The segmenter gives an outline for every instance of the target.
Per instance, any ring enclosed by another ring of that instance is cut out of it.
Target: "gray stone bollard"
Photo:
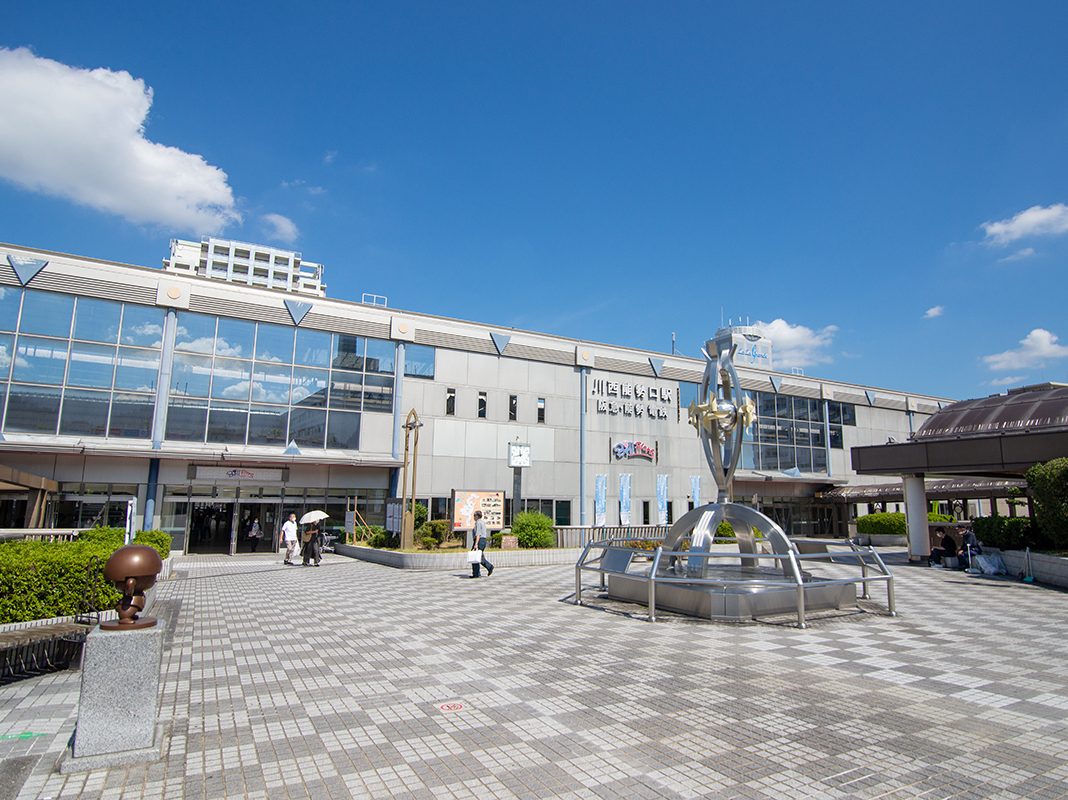
[[[61,771],[68,772],[153,761],[160,757],[162,743],[157,724],[157,707],[161,678],[163,626],[158,624],[153,627],[121,631],[109,631],[96,628],[88,634],[83,655],[81,689],[77,723],[71,751],[60,765]]]

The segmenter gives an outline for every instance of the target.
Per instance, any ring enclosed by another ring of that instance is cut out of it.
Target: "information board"
[[[452,524],[454,530],[472,530],[474,526],[474,512],[481,509],[487,529],[491,531],[501,530],[504,526],[504,492],[498,491],[484,491],[454,490],[452,499],[453,517]]]
[[[403,500],[399,498],[390,498],[386,500],[386,521],[385,528],[388,533],[399,534],[401,530],[403,513]]]

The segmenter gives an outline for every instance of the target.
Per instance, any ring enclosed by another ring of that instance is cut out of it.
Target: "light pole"
[[[405,431],[405,439],[404,458],[402,472],[402,514],[401,537],[400,545],[402,549],[411,549],[414,545],[414,512],[419,434],[419,429],[424,425],[419,419],[416,411],[413,407],[407,414],[403,427]],[[410,485],[408,479],[408,472],[409,462],[412,467]],[[412,501],[409,508],[409,497]]]

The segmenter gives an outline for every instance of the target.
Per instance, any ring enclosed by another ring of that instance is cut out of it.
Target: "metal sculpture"
[[[105,630],[124,631],[153,627],[158,623],[154,617],[139,617],[146,605],[145,592],[153,586],[163,565],[162,559],[154,548],[142,545],[127,545],[116,550],[108,560],[104,568],[104,578],[124,594],[116,607],[119,619],[101,623],[100,627]]]

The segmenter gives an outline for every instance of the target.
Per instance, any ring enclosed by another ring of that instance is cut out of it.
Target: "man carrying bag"
[[[480,570],[481,566],[486,566],[488,576],[492,575],[494,567],[485,557],[485,550],[489,542],[487,529],[481,511],[474,511],[473,547],[468,556],[468,560],[471,564],[472,570],[472,578],[479,578],[481,574]]]

